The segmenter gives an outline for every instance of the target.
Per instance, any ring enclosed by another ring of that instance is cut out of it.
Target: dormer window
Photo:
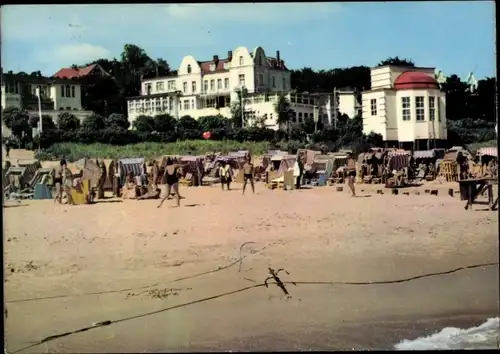
[[[240,56],[239,59],[239,65],[244,65],[244,60],[243,56]]]
[[[187,68],[187,72],[189,75],[192,71],[192,69],[191,65],[188,65]]]
[[[228,62],[225,62],[223,65],[224,69],[228,69],[229,65]]]
[[[210,69],[209,67],[210,71],[215,71],[216,66],[214,65],[216,64],[210,64]]]

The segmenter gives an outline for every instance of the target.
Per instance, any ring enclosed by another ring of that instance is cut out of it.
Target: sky
[[[44,75],[51,76],[61,68],[86,63],[99,58],[119,58],[125,44],[134,44],[144,49],[151,58],[164,58],[176,70],[184,56],[193,55],[198,61],[209,60],[216,54],[221,58],[226,57],[228,51],[244,45],[251,51],[258,46],[263,47],[267,55],[272,56],[279,50],[289,69],[308,67],[318,70],[363,65],[372,66],[389,57],[411,58],[417,66],[434,67],[444,71],[445,75],[457,74],[464,79],[471,70],[477,78],[496,76],[494,1],[447,1],[395,2],[379,2],[262,3],[174,4],[60,5],[7,5],[1,7],[1,59],[4,72],[11,70],[30,72],[40,70]]]

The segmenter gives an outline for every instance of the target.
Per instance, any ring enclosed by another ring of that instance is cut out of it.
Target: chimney
[[[215,62],[216,66],[219,60],[218,55],[214,55],[213,58],[214,64]]]
[[[280,65],[280,53],[278,50],[276,53],[276,57],[278,66]]]
[[[228,58],[230,62],[232,59],[233,54],[232,51],[228,51]]]

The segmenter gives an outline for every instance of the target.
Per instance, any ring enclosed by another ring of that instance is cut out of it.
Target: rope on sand
[[[19,352],[59,338],[105,326],[136,319],[142,318],[167,311],[209,301],[219,298],[236,294],[256,288],[267,286],[267,282],[253,285],[228,292],[192,301],[137,315],[114,320],[108,320],[95,323],[91,326],[46,337],[41,340],[11,353],[14,354]],[[394,284],[412,281],[418,279],[454,273],[463,270],[491,266],[498,266],[499,262],[495,262],[461,267],[447,271],[426,274],[393,280],[381,281],[353,282],[325,281],[312,282],[284,281],[280,284],[309,285],[364,285],[387,284]],[[270,284],[280,285],[277,281]]]

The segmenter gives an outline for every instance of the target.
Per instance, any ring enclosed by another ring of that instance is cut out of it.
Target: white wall
[[[55,84],[50,87],[50,97],[54,102],[54,110],[59,110],[63,107],[66,111],[68,107],[72,110],[82,110],[81,99],[81,86],[73,84],[69,85]],[[75,89],[75,97],[72,97],[72,87],[76,88]],[[67,96],[67,87],[69,87],[70,97]],[[64,86],[64,98],[62,95],[62,90]]]
[[[363,128],[363,132],[368,135],[371,131],[382,135],[384,140],[388,140],[387,133],[387,122],[385,92],[383,89],[378,91],[370,91],[362,94],[362,106]],[[372,98],[376,100],[376,114],[374,115],[371,114],[371,102]]]

